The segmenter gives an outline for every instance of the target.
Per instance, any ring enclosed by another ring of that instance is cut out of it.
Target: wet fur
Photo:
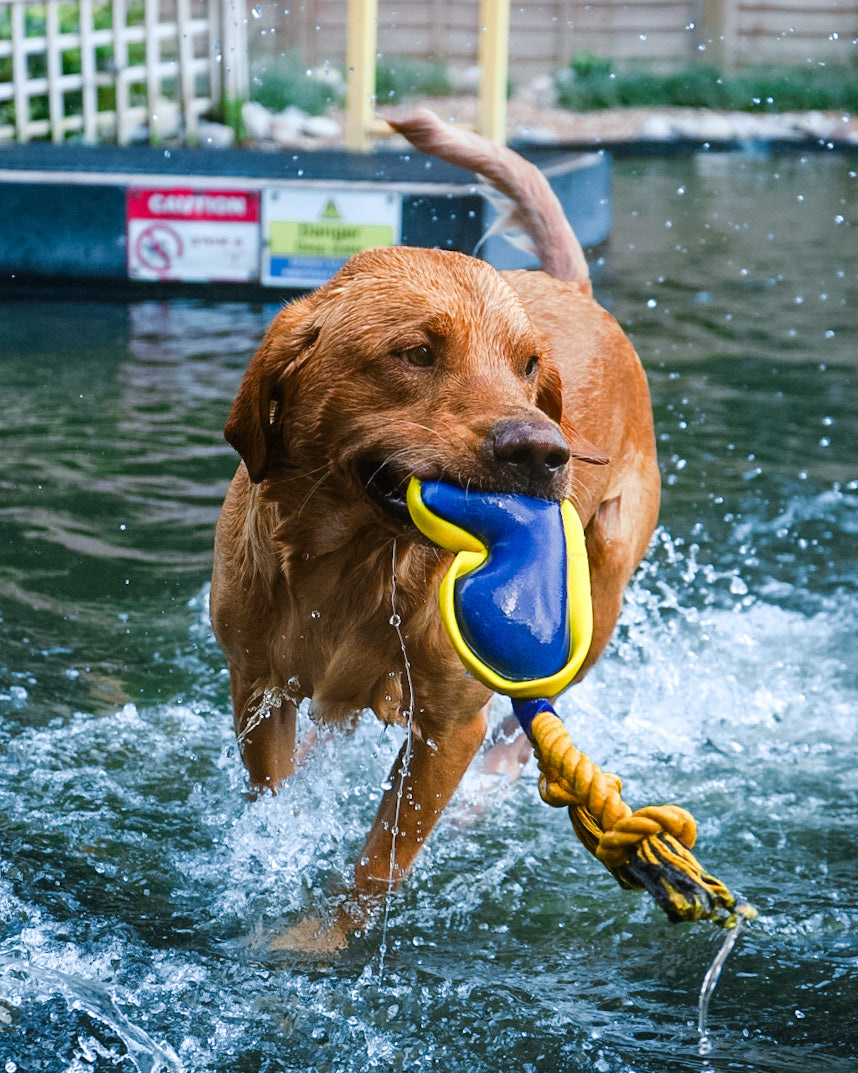
[[[327,934],[334,947],[363,922],[380,896],[405,874],[485,737],[488,690],[466,675],[443,630],[436,608],[437,589],[449,557],[420,537],[409,521],[366,493],[368,474],[376,467],[393,486],[412,473],[469,486],[572,499],[584,523],[592,578],[595,629],[592,647],[579,677],[598,659],[614,628],[625,586],[647,545],[656,521],[659,493],[649,393],[638,357],[616,322],[594,301],[581,248],[541,173],[509,150],[445,126],[428,112],[394,124],[417,147],[479,172],[511,198],[517,224],[527,230],[547,271],[503,273],[462,253],[392,247],[360,253],[324,287],[284,308],[274,320],[242,381],[226,427],[226,437],[242,456],[217,527],[212,594],[212,623],[228,660],[237,734],[253,786],[274,790],[295,768],[295,706],[307,697],[319,721],[346,724],[369,708],[383,721],[412,724],[412,756],[404,777],[398,763],[355,871],[354,889]],[[528,451],[552,451],[560,434],[570,456],[563,466],[522,465],[498,444],[520,438]],[[406,674],[400,637],[390,620],[396,611],[411,670]]]

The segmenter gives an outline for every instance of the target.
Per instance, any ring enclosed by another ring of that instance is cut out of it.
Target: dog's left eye
[[[435,364],[435,355],[431,347],[426,344],[421,344],[407,349],[400,352],[399,357],[405,362],[410,365],[422,368],[429,367]]]
[[[527,361],[524,372],[525,378],[531,379],[538,370],[539,362],[539,355],[532,355]]]

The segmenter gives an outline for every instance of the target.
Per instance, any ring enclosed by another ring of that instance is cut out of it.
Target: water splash
[[[406,740],[401,757],[389,862],[387,890],[385,894],[381,940],[379,947],[379,979],[383,978],[384,972],[392,895],[394,891],[395,852],[405,783],[409,772],[413,746],[413,716],[415,699],[409,661],[406,650],[401,625],[401,619],[396,606],[397,589],[396,584],[396,563],[397,543],[394,539],[392,551],[392,579],[390,624],[395,629],[402,654],[405,670],[408,692],[408,704],[406,714]]]
[[[236,737],[236,742],[241,749],[249,734],[263,722],[271,717],[272,711],[279,708],[286,701],[291,702],[291,698],[287,698],[279,688],[275,687],[262,690],[255,705],[248,708],[248,719],[240,733]],[[290,679],[290,685],[294,680],[297,684],[297,679]]]
[[[159,1073],[163,1070],[173,1070],[181,1073],[183,1068],[175,1052],[166,1044],[158,1044],[145,1031],[135,1024],[118,1008],[114,997],[102,984],[54,969],[36,965],[16,958],[4,957],[0,959],[0,973],[10,972],[29,977],[36,986],[40,984],[63,995],[70,1010],[80,1009],[118,1035],[127,1049],[128,1056],[140,1073]]]
[[[708,1029],[709,1006],[725,963],[738,939],[740,931],[744,923],[744,917],[738,916],[735,926],[727,931],[723,941],[704,977],[701,987],[698,1005],[698,1052],[702,1057],[710,1054],[713,1048]]]

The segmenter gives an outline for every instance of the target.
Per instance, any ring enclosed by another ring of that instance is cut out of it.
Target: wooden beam
[[[478,36],[478,60],[480,72],[477,131],[496,142],[503,144],[506,140],[507,92],[509,60],[510,0],[480,0]]]
[[[378,19],[378,0],[348,0],[347,46],[346,53],[347,75],[346,147],[351,151],[368,151],[371,143],[370,135],[375,104]]]

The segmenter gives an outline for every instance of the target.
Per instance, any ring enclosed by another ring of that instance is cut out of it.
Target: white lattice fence
[[[245,28],[241,0],[90,0],[33,2],[29,0],[0,0],[0,140],[49,138],[58,143],[73,135],[89,143],[111,139],[123,144],[142,135],[154,142],[178,133],[191,143],[196,140],[200,116],[227,97],[235,100],[247,97],[247,72]]]

